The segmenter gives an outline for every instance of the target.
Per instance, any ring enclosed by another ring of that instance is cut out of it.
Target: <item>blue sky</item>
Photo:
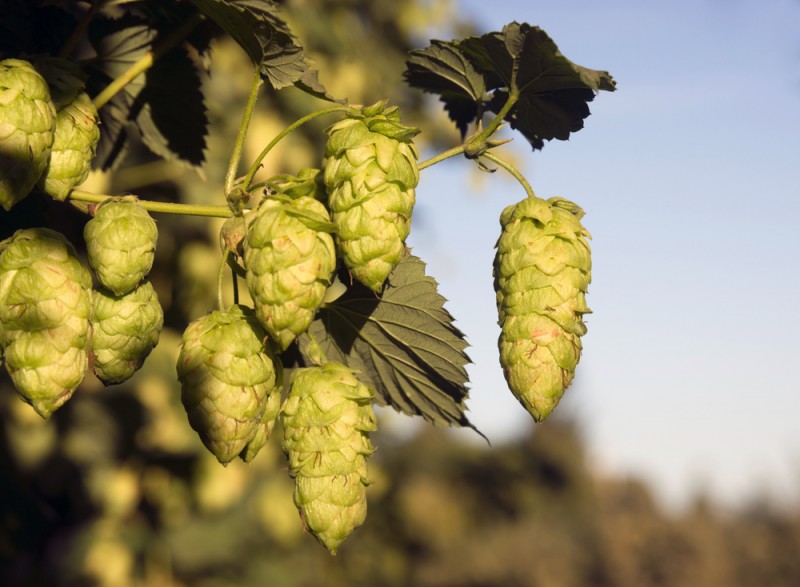
[[[779,499],[800,499],[800,382],[796,374],[799,359],[800,241],[800,1],[774,0],[639,2],[462,1],[454,4],[474,17],[482,32],[497,30],[512,19],[543,27],[569,59],[587,67],[609,70],[618,82],[618,92],[600,94],[590,105],[592,115],[570,141],[548,143],[542,152],[532,153],[520,137],[500,153],[515,161],[541,197],[561,196],[578,202],[587,212],[584,223],[593,235],[593,280],[587,301],[593,310],[576,379],[556,413],[577,419],[599,471],[642,476],[653,483],[666,503],[680,505],[700,488],[733,505],[763,493]],[[500,210],[524,197],[521,187],[501,171],[478,179],[465,160],[458,158],[425,170],[417,195],[421,221],[413,228],[410,243],[439,281],[450,310],[472,345],[470,417],[495,443],[515,436],[533,424],[507,389],[498,364],[496,315],[491,273]]]

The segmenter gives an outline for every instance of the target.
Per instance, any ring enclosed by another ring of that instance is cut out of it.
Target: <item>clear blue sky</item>
[[[515,19],[543,27],[572,61],[588,67],[609,70],[618,81],[618,92],[598,95],[584,129],[567,142],[549,142],[541,152],[532,153],[519,137],[508,151],[541,197],[565,196],[586,208],[585,224],[593,236],[593,280],[588,301],[593,310],[576,379],[556,413],[577,418],[597,468],[615,474],[633,473],[652,482],[665,502],[680,505],[700,487],[733,505],[763,492],[783,500],[800,498],[800,345],[798,341],[800,282],[800,1],[776,0],[633,2],[455,1],[455,5],[473,16],[485,33]],[[507,389],[498,364],[496,315],[491,273],[500,210],[525,196],[520,187],[500,171],[478,183],[463,158],[425,169],[417,196],[423,222],[413,228],[410,243],[439,281],[449,307],[472,345],[470,417],[495,443],[507,439],[533,425]]]

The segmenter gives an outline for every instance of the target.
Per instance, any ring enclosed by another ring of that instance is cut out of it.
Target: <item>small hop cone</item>
[[[119,296],[133,290],[149,272],[153,264],[158,233],[155,222],[144,208],[139,205],[135,197],[128,196],[106,200],[97,207],[93,217],[84,227],[84,239],[86,243],[88,261],[103,287]]]
[[[587,331],[582,316],[590,311],[584,299],[591,279],[591,262],[588,233],[580,223],[584,210],[567,200],[555,197],[547,201],[536,198],[529,198],[504,209],[500,219],[502,232],[498,241],[494,267],[495,286],[501,335],[499,339],[500,359],[509,388],[537,422],[543,420],[552,412],[572,380],[582,350],[581,337]]]
[[[251,309],[237,304],[224,311],[215,311],[190,323],[183,335],[182,345],[177,365],[178,378],[182,386],[181,398],[191,426],[199,435],[206,448],[216,456],[220,463],[226,464],[242,453],[260,431],[264,413],[274,400],[269,397],[276,392],[276,370],[273,357],[264,345],[266,334]]]
[[[46,169],[39,180],[39,184],[46,193],[58,200],[63,201],[74,187],[84,182],[89,173],[100,136],[98,112],[85,90],[85,86],[80,70],[71,62],[52,57],[47,57],[36,60],[37,69],[42,72],[49,85],[52,99],[56,109],[55,133],[48,165]]]
[[[324,181],[328,197],[328,204],[337,232],[336,242],[338,250],[350,272],[356,279],[374,291],[380,292],[391,271],[400,261],[406,252],[405,241],[409,233],[419,174],[417,167],[417,152],[412,140],[419,130],[401,125],[399,111],[382,103],[363,108],[360,114],[350,116],[338,122],[328,129],[324,168]]]
[[[257,316],[271,337],[282,349],[286,349],[298,336],[307,330],[323,300],[336,266],[336,257],[333,237],[325,230],[332,230],[328,213],[323,204],[309,196],[301,195],[293,199],[282,197],[268,197],[262,200],[249,223],[244,245],[244,256],[247,286],[254,301]]]
[[[0,60],[0,205],[9,210],[28,195],[44,172],[50,157],[56,123],[56,112],[47,82],[29,62],[17,59]]]
[[[91,321],[92,329],[92,349],[90,367],[97,377],[106,385],[122,383],[128,379],[139,369],[158,342],[163,323],[163,312],[154,288],[149,282],[145,282],[130,292],[119,296],[103,289],[95,290],[92,295],[93,309]]]
[[[374,452],[368,434],[377,428],[372,405],[372,392],[358,381],[353,371],[340,363],[330,362],[321,366],[298,369],[294,374],[288,396],[283,405],[281,416],[284,432],[283,448],[288,458],[290,475],[295,478],[294,502],[300,511],[307,529],[333,554],[354,529],[363,524],[366,514],[367,457]]]
[[[19,394],[44,418],[66,402],[84,378],[87,364],[91,277],[88,270],[78,260],[73,247],[63,235],[46,228],[19,230],[0,244],[0,346],[3,350],[6,368]]]

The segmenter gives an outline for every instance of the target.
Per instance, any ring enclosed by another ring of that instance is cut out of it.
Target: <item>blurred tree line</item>
[[[140,372],[125,384],[106,389],[91,375],[66,405],[45,422],[17,398],[4,370],[0,376],[0,586],[196,587],[405,585],[468,586],[779,586],[800,585],[800,513],[778,514],[765,506],[723,516],[705,501],[679,516],[661,511],[646,486],[631,480],[595,480],[585,458],[580,437],[573,425],[556,421],[537,427],[535,434],[505,446],[464,445],[442,430],[427,427],[408,441],[380,432],[374,437],[368,519],[333,558],[305,532],[291,498],[292,484],[276,437],[249,466],[237,461],[223,469],[205,449],[187,423],[175,372],[180,334],[187,322],[215,308],[220,221],[158,215],[160,237],[152,278],[167,318],[161,341]],[[283,3],[289,19],[331,93],[365,105],[387,97],[403,111],[405,122],[424,128],[419,146],[452,146],[459,138],[438,105],[403,85],[406,51],[425,44],[432,29],[461,37],[474,31],[447,2],[412,0],[290,0]],[[215,40],[206,92],[211,127],[207,142],[208,161],[201,172],[158,161],[134,143],[122,169],[92,175],[86,189],[107,193],[131,192],[152,200],[221,205],[224,173],[251,81],[251,65],[233,42]],[[321,106],[315,99],[291,89],[264,96],[251,124],[245,164],[288,123]],[[0,218],[1,238],[14,226],[49,225],[61,231],[80,249],[86,216],[66,205],[33,195]],[[296,172],[304,166],[318,166],[326,120],[306,125],[271,153],[260,176]]]

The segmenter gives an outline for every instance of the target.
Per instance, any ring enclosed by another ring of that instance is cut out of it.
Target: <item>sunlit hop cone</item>
[[[97,111],[86,91],[80,70],[71,62],[56,58],[50,57],[36,60],[36,67],[43,75],[49,84],[52,100],[56,109],[56,118],[54,139],[48,165],[38,183],[46,193],[58,200],[64,200],[70,191],[85,180],[88,175],[100,136]]]
[[[412,213],[419,176],[416,160],[418,155],[412,140],[419,130],[401,124],[397,107],[386,108],[386,103],[382,102],[372,106],[362,108],[360,114],[349,116],[329,128],[325,156],[324,181],[328,196],[328,203],[337,231],[337,247],[352,275],[359,281],[376,292],[380,292],[389,274],[405,253],[405,240],[409,233]]]
[[[96,207],[93,218],[85,225],[84,234],[89,264],[95,272],[100,282],[105,288],[118,295],[126,293],[136,287],[152,268],[158,234],[155,222],[133,195],[120,198],[109,199]]]
[[[118,296],[103,289],[94,290],[92,298],[93,310],[91,319],[92,335],[90,366],[97,377],[107,385],[124,382],[138,370],[157,343],[163,323],[163,312],[153,286],[148,282],[144,282],[132,291]]]
[[[80,264],[73,247],[63,235],[46,228],[19,230],[0,244],[0,345],[4,350],[5,365],[18,392],[42,417],[46,417],[68,400],[84,378],[87,364],[91,277],[89,271]]]
[[[296,337],[307,330],[323,300],[326,290],[330,284],[336,261],[334,241],[328,231],[333,230],[327,210],[322,203],[306,195],[293,196],[274,195],[263,199],[249,221],[244,246],[244,255],[247,285],[255,304],[256,314],[270,336],[285,350]]]
[[[55,108],[51,100],[48,84],[29,62],[17,59],[0,60],[0,203],[7,211],[28,195],[44,171],[49,159],[53,142],[56,119]]]
[[[266,334],[251,309],[237,304],[224,311],[215,311],[189,324],[184,334],[177,366],[178,377],[182,386],[181,398],[191,426],[198,433],[206,448],[216,456],[220,463],[226,464],[240,454],[260,431],[263,416],[270,404],[270,395],[279,392],[276,388],[276,370],[273,357],[265,347]]]
[[[552,412],[572,380],[582,349],[580,337],[587,331],[582,316],[590,311],[584,299],[591,279],[590,249],[587,240],[589,235],[580,222],[584,212],[580,207],[564,199],[552,198],[547,201],[536,198],[528,198],[503,210],[500,218],[502,232],[498,241],[494,268],[495,286],[501,333],[499,340],[500,360],[510,389],[536,421],[542,421]]]
[[[342,542],[365,520],[367,507],[366,497],[367,473],[366,459],[373,451],[368,433],[376,429],[376,421],[371,404],[372,392],[358,381],[353,371],[340,363],[330,362],[322,366],[299,369],[294,374],[289,394],[283,406],[281,417],[284,430],[283,447],[289,461],[289,472],[295,479],[294,501],[300,511],[307,529],[334,555]]]

